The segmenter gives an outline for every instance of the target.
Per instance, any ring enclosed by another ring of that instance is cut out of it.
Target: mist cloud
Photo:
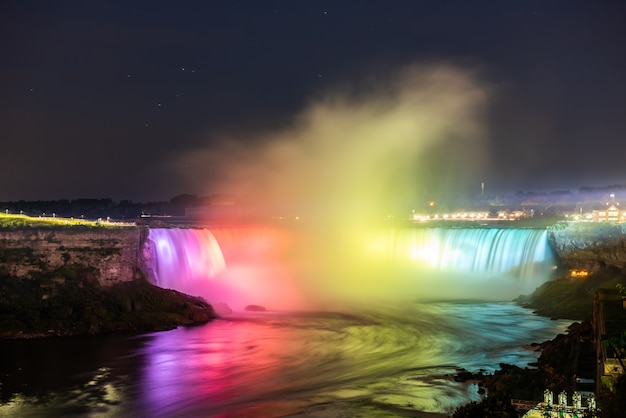
[[[340,87],[324,94],[295,116],[289,128],[274,132],[234,137],[211,135],[205,148],[193,150],[179,157],[175,165],[193,167],[184,178],[190,186],[204,193],[226,192],[253,197],[256,201],[274,209],[309,216],[379,216],[386,211],[425,200],[438,193],[451,194],[460,193],[485,162],[486,136],[483,121],[489,90],[472,71],[443,65],[433,66],[416,65],[401,70],[384,80],[365,80],[349,87]]]

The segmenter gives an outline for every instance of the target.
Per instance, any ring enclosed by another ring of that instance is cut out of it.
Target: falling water
[[[421,228],[394,233],[390,239],[391,243],[385,243],[385,248],[390,251],[392,258],[407,257],[425,262],[436,270],[466,272],[488,275],[501,275],[513,272],[521,280],[529,280],[538,275],[542,276],[547,263],[552,263],[546,230],[530,229],[501,229],[497,228],[451,229],[442,228],[428,229]]]
[[[223,302],[238,310],[249,304],[261,304],[273,309],[301,310],[325,308],[353,302],[368,302],[412,298],[509,300],[522,293],[530,291],[549,277],[554,262],[547,242],[546,231],[535,229],[479,228],[454,229],[440,228],[395,228],[373,229],[357,236],[313,233],[306,229],[242,227],[205,229],[150,229],[148,244],[153,262],[154,280],[159,286],[204,296],[212,302]]]
[[[181,286],[184,281],[193,281],[205,278],[212,278],[226,267],[222,252],[219,245],[210,231],[205,229],[151,229],[149,238],[154,242],[156,257],[155,264],[157,279],[156,285],[166,288],[176,288]]]

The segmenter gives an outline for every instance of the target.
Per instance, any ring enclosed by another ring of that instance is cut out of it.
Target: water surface
[[[327,312],[292,313],[278,312],[240,313],[199,326],[143,335],[125,335],[0,342],[3,354],[0,364],[0,415],[31,417],[81,416],[222,417],[305,417],[448,416],[458,405],[480,398],[476,384],[454,382],[453,377],[458,369],[493,372],[501,362],[524,366],[538,357],[528,344],[550,339],[564,330],[568,322],[547,320],[509,302],[453,302],[447,301],[370,307],[349,313]]]

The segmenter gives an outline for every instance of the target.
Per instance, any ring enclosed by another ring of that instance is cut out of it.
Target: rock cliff
[[[626,224],[590,223],[559,223],[548,227],[548,234],[551,247],[555,250],[562,268],[567,270],[582,269],[594,272],[606,267],[615,267],[626,273]]]
[[[144,233],[144,229],[136,227],[74,227],[21,228],[0,230],[0,275],[16,277],[29,278],[38,273],[46,273],[68,265],[79,265],[92,267],[98,280],[102,286],[109,286],[116,283],[133,280],[135,273],[140,267],[140,256]]]
[[[111,227],[56,226],[48,227],[0,228],[0,338],[23,338],[93,334],[124,330],[145,331],[169,329],[176,326],[203,323],[216,317],[212,308],[205,300],[151,285],[142,273],[150,261],[144,259],[142,248],[148,230],[140,227]]]

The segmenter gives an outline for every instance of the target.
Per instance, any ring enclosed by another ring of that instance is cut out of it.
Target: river
[[[203,325],[140,335],[119,334],[34,340],[0,341],[0,415],[26,417],[332,417],[448,416],[459,405],[480,398],[476,383],[456,383],[453,378],[458,369],[493,372],[501,362],[525,366],[539,356],[528,344],[546,340],[565,330],[569,322],[548,320],[509,302],[415,301],[388,305],[374,305],[352,312],[239,312]]]

